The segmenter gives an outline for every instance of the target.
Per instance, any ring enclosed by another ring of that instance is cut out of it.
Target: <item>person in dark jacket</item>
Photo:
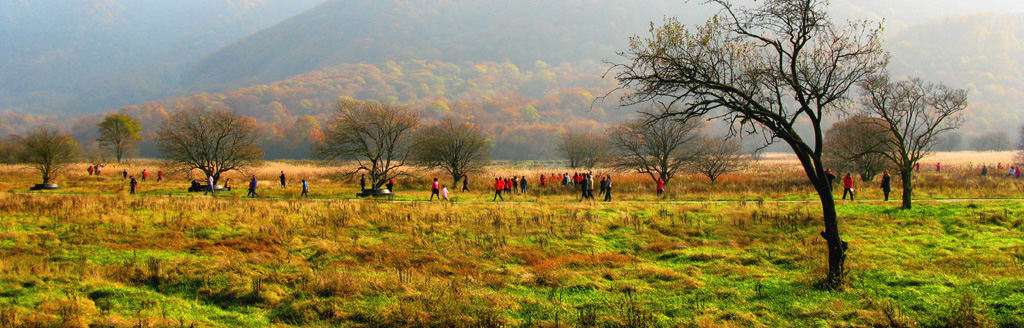
[[[463,175],[463,180],[462,191],[465,192],[469,192],[470,190],[468,186],[468,175]]]
[[[130,184],[130,194],[135,195],[138,183],[138,182],[133,175],[130,179],[129,186]]]
[[[360,180],[360,189],[361,191],[365,191],[366,189],[366,179],[365,174],[362,174]]]
[[[256,189],[258,184],[255,175],[252,175],[249,185],[247,197],[251,197],[254,198],[258,197],[256,193]]]
[[[386,185],[386,187],[389,193],[394,193],[394,191],[393,189],[395,185],[394,179],[390,179]]]
[[[604,193],[605,196],[604,201],[606,202],[610,202],[612,198],[611,193],[612,195],[612,180],[609,174],[601,181],[605,184],[604,188],[605,192]]]
[[[279,177],[281,185],[282,188],[286,188],[286,179],[285,174],[282,170],[281,173]]]
[[[880,186],[884,194],[884,201],[888,201],[891,190],[891,177],[888,171],[884,171],[881,181],[881,186]]]
[[[834,189],[834,182],[836,178],[836,177],[832,170],[828,169],[825,174],[826,181],[829,186],[830,190],[830,192],[835,190]]]

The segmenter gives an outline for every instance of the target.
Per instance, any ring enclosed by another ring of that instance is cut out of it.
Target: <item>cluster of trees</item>
[[[340,100],[356,100],[375,99],[412,108],[424,119],[436,120],[451,117],[474,123],[485,133],[493,137],[496,159],[551,159],[557,157],[556,145],[560,132],[570,129],[604,128],[606,124],[631,114],[627,111],[605,111],[601,104],[591,109],[595,95],[614,88],[614,81],[599,79],[604,68],[595,63],[571,65],[566,63],[551,65],[539,61],[521,67],[505,62],[461,63],[413,61],[389,62],[375,64],[346,64],[289,78],[282,81],[214,94],[202,94],[128,106],[98,114],[76,117],[18,114],[0,114],[0,131],[3,135],[26,132],[25,127],[48,124],[68,132],[88,150],[99,136],[95,127],[107,115],[116,113],[134,117],[143,128],[136,152],[143,157],[160,157],[156,131],[172,113],[190,108],[235,110],[242,115],[253,117],[261,136],[259,141],[268,159],[308,157],[316,140],[321,138],[324,126],[334,113],[334,105]]]
[[[688,29],[676,19],[668,18],[663,25],[652,25],[649,37],[634,37],[624,56],[627,62],[613,67],[620,86],[629,91],[620,99],[627,104],[652,102],[665,104],[666,111],[656,115],[655,120],[683,122],[700,117],[717,117],[729,122],[733,133],[760,132],[772,141],[781,140],[793,150],[821,199],[824,229],[821,234],[828,246],[828,275],[823,285],[835,288],[843,284],[848,243],[841,238],[833,194],[825,164],[829,156],[844,161],[871,162],[884,158],[898,168],[903,179],[903,208],[910,208],[913,167],[935,144],[941,135],[962,125],[962,115],[967,103],[967,92],[913,78],[894,82],[886,71],[887,55],[882,48],[881,27],[867,22],[834,24],[827,13],[827,0],[787,0],[769,1],[750,7],[739,6],[728,0],[710,0],[722,13],[696,29]],[[860,113],[864,115],[843,124],[831,133],[832,142],[847,143],[846,152],[824,156],[828,137],[823,128],[824,119],[835,114],[850,111],[852,89],[861,89]],[[864,134],[877,134],[879,139],[849,140]]]
[[[712,185],[724,174],[736,171],[741,164],[742,145],[734,140],[707,136],[702,130],[706,127],[696,119],[669,120],[658,119],[671,110],[663,107],[657,111],[641,112],[642,116],[608,128],[604,134],[578,131],[569,131],[563,135],[559,144],[559,149],[568,162],[569,167],[590,169],[602,164],[621,170],[632,171],[647,175],[653,180],[661,180],[668,182],[676,175],[683,171],[694,172],[706,176]]]

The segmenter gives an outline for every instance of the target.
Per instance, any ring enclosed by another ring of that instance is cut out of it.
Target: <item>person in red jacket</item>
[[[854,183],[853,179],[848,172],[843,178],[844,193],[842,199],[845,200],[848,193],[850,196],[850,200],[854,202]]]
[[[439,183],[437,178],[434,178],[431,187],[431,195],[429,201],[432,201],[435,195],[437,196],[440,201],[440,188]]]
[[[500,178],[496,178],[494,186],[495,190],[495,195],[492,201],[495,201],[500,198],[503,200],[502,193],[504,191],[505,185],[504,181]]]
[[[656,182],[656,188],[657,196],[662,196],[664,191],[664,185],[665,183],[663,179],[659,178]]]

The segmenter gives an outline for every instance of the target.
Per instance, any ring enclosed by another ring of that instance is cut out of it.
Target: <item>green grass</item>
[[[399,203],[104,196],[0,194],[3,209],[0,250],[0,313],[17,325],[180,325],[261,327],[268,325],[293,326],[541,325],[664,326],[891,326],[914,324],[937,327],[968,323],[1008,327],[1024,325],[1024,231],[1024,206],[1018,202],[919,203],[912,211],[896,210],[893,204],[862,202],[839,205],[844,238],[850,242],[848,286],[838,291],[817,289],[825,269],[819,210],[811,203],[584,203]]]

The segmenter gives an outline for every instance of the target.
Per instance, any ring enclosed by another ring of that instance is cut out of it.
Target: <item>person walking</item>
[[[286,188],[286,177],[284,172],[282,170],[281,173],[279,177],[281,185],[282,189]]]
[[[664,192],[664,187],[665,181],[661,178],[659,178],[656,182],[656,192],[657,196],[662,196]]]
[[[394,189],[395,183],[394,178],[390,179],[386,185],[386,187],[388,191],[388,193],[394,193]]]
[[[249,185],[247,197],[249,197],[256,198],[257,196],[256,189],[258,184],[255,175],[252,175],[252,177],[249,183]]]
[[[208,184],[207,187],[207,191],[203,192],[205,196],[209,192],[212,196],[216,196],[215,195],[214,183],[212,175],[208,176],[207,180]]]
[[[511,180],[511,185],[512,193],[519,193],[519,182],[518,177],[514,176],[513,176]]]
[[[586,179],[580,179],[578,174],[576,180],[578,181],[577,183],[580,189],[581,194],[581,198],[580,200],[581,202],[588,199],[587,191],[588,191],[587,183]]]
[[[891,177],[888,171],[884,171],[881,181],[881,188],[883,192],[885,201],[888,201],[891,190]]]
[[[437,196],[439,200],[441,199],[440,194],[440,186],[437,178],[434,178],[432,183],[431,186],[431,195],[429,201],[432,201],[435,195]]]
[[[303,179],[301,182],[302,191],[300,196],[304,197],[308,197],[308,186],[307,181]]]
[[[607,188],[607,178],[603,176],[602,175],[599,185],[599,196],[604,194]]]
[[[836,176],[833,172],[832,169],[828,169],[826,172],[825,176],[827,184],[828,184],[830,189],[830,193],[835,191],[834,190],[834,181],[836,180]]]
[[[450,201],[448,197],[449,193],[448,188],[447,190],[446,185],[444,185],[441,187],[440,196],[440,200],[443,201]]]
[[[843,185],[844,191],[842,199],[845,200],[848,193],[850,196],[850,200],[854,202],[854,180],[848,172],[843,178]]]
[[[468,175],[463,175],[462,192],[469,192],[470,190],[468,186]]]
[[[148,176],[146,169],[144,169],[141,174],[142,176],[141,181],[144,182],[145,182]]]
[[[95,175],[98,176],[101,174],[100,171],[101,167],[100,165],[96,165],[95,168]]]
[[[124,180],[128,178],[128,173],[126,169],[123,169],[122,175]]]
[[[93,175],[94,171],[94,166],[90,165],[87,169],[88,174],[91,176]]]
[[[604,186],[605,191],[604,195],[605,195],[604,201],[609,203],[612,199],[612,180],[610,175],[608,175],[602,180],[605,184],[605,188]]]
[[[981,174],[983,176],[987,176],[988,174],[988,166],[989,165],[985,164],[982,169]]]
[[[528,189],[528,185],[527,180],[525,176],[522,176],[520,180],[520,184],[521,192],[522,194],[526,194]]]
[[[540,187],[543,188],[545,187],[546,183],[546,177],[543,173],[540,177]]]
[[[501,178],[496,178],[495,181],[494,187],[495,191],[495,195],[492,201],[495,201],[500,198],[503,201],[502,193],[504,189],[504,183]]]
[[[366,189],[366,179],[365,174],[362,174],[360,180],[360,189],[361,191],[365,191]]]
[[[138,184],[138,182],[133,175],[130,179],[129,183],[130,187],[130,194],[133,195],[136,193],[136,189]]]
[[[941,163],[938,163],[937,161],[936,166],[936,172],[941,172],[941,167],[942,169]]]
[[[158,171],[158,178],[157,182],[161,182],[163,177],[163,175],[162,171]]]

